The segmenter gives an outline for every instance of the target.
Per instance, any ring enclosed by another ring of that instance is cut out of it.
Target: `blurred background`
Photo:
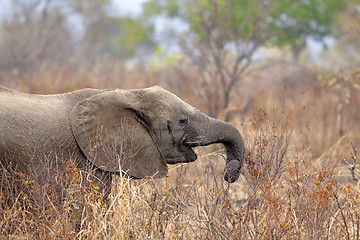
[[[231,122],[250,135],[251,129],[255,130],[269,119],[286,120],[288,125],[295,130],[294,138],[301,148],[311,145],[313,153],[318,156],[344,136],[355,138],[359,131],[360,105],[360,0],[254,0],[200,0],[196,1],[182,0],[76,0],[0,0],[0,85],[31,93],[59,93],[86,87],[101,88],[141,88],[157,84],[175,93],[207,114]]]

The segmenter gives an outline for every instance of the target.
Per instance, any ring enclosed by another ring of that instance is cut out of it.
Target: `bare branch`
[[[354,181],[359,182],[360,180],[359,178],[360,172],[356,167],[357,163],[357,151],[352,141],[351,144],[353,152],[351,154],[351,161],[347,161],[345,158],[343,159],[344,161],[348,166],[348,167],[350,170],[353,180],[356,180]]]

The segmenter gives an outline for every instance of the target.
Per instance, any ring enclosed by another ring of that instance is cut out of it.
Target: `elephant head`
[[[227,153],[227,164],[225,168],[225,180],[232,183],[238,178],[244,155],[243,140],[238,130],[230,124],[207,116],[186,103],[176,96],[160,87],[157,86],[145,89],[123,90],[118,89],[110,91],[105,91],[87,98],[77,103],[69,115],[71,128],[78,145],[89,160],[97,167],[106,171],[113,172],[123,171],[134,178],[142,178],[146,176],[151,176],[158,178],[167,175],[167,164],[185,163],[194,161],[198,158],[192,148],[198,146],[203,146],[215,143],[223,143]],[[114,162],[114,158],[120,160]]]

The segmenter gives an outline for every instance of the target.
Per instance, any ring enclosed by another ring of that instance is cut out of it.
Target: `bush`
[[[298,153],[291,148],[291,135],[286,126],[274,121],[260,128],[248,150],[242,179],[231,185],[222,180],[222,165],[218,160],[222,159],[222,150],[203,155],[197,164],[181,165],[169,170],[171,177],[159,180],[146,179],[140,180],[129,180],[119,176],[113,183],[113,190],[108,202],[102,201],[96,182],[92,181],[70,161],[64,167],[57,169],[44,169],[41,174],[35,172],[11,174],[3,169],[1,173],[1,235],[17,238],[66,239],[72,238],[81,239],[227,239],[306,239],[310,238],[323,239],[359,239],[360,213],[358,205],[359,194],[350,186],[340,186],[336,180],[338,166],[332,163],[331,156],[316,162],[308,158],[306,152]]]

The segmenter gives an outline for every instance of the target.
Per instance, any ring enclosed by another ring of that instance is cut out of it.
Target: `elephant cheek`
[[[166,176],[168,171],[167,165],[164,159],[163,159],[155,145],[150,145],[146,147],[139,149],[133,157],[129,167],[128,173],[131,177],[136,178],[142,178],[146,177],[159,178]]]
[[[185,152],[185,158],[188,162],[192,162],[196,160],[197,158],[197,156],[195,152],[190,148]]]

